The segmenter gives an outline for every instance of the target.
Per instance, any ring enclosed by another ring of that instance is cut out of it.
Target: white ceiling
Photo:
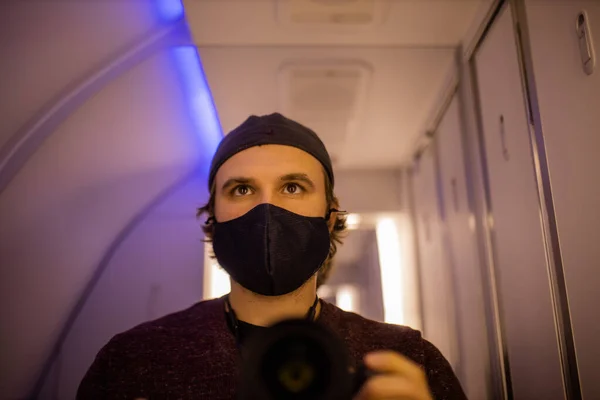
[[[353,169],[394,168],[404,165],[410,158],[417,139],[427,127],[454,72],[455,49],[471,33],[490,1],[481,0],[184,0],[186,15],[195,42],[198,47],[224,131],[228,132],[242,122],[248,115],[281,112],[315,129],[324,140],[335,160],[337,169]],[[335,75],[336,66],[360,65],[364,72],[359,85],[350,83],[344,88],[340,80],[326,84],[324,79],[290,82],[283,70],[290,64],[316,66],[322,65],[322,76]],[[315,23],[293,23],[289,12],[295,8],[306,12],[323,11],[322,17],[326,20],[328,10],[336,9],[338,14],[362,8],[372,11],[372,23],[363,24]],[[308,114],[288,105],[297,96],[298,86],[304,84],[304,104],[308,95],[320,102],[319,109]],[[350,106],[341,113],[349,118],[338,121],[340,105],[321,101],[347,95]]]
[[[196,43],[200,46],[259,45],[328,45],[341,44],[353,46],[358,45],[370,45],[381,46],[385,45],[420,46],[455,46],[460,42],[476,16],[482,0],[224,0],[184,0],[185,10]],[[382,22],[368,26],[344,27],[332,24],[322,26],[291,24],[286,21],[281,10],[295,2],[304,3],[336,3],[345,4],[349,7],[356,3],[365,3],[372,4],[384,14]]]

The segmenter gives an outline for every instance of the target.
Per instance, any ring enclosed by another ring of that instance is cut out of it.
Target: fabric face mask
[[[277,296],[286,294],[298,289],[316,273],[328,256],[330,247],[330,235],[326,218],[302,216],[271,204],[260,204],[239,218],[225,222],[214,222],[213,248],[218,262],[233,279],[248,290],[265,296]]]

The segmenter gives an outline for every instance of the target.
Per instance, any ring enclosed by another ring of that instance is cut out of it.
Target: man
[[[222,298],[200,302],[188,309],[139,326],[116,336],[102,349],[81,383],[78,394],[79,399],[115,398],[205,399],[234,399],[240,363],[240,351],[248,337],[279,321],[292,318],[307,318],[327,327],[343,340],[355,367],[362,362],[376,374],[367,380],[355,399],[404,399],[421,400],[466,399],[462,389],[449,364],[435,347],[410,328],[371,321],[317,299],[316,293],[319,271],[329,266],[345,224],[333,192],[334,176],[329,155],[322,142],[313,131],[278,114],[259,117],[252,116],[223,139],[213,159],[209,177],[210,200],[199,212],[209,214],[204,229],[220,264],[231,276],[231,292]]]

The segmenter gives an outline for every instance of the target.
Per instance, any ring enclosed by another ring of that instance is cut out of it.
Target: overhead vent
[[[315,26],[315,25],[336,27],[343,26],[371,26],[382,22],[384,14],[382,8],[382,1],[374,0],[277,0],[279,22],[287,24],[300,26],[305,25]]]
[[[327,147],[333,159],[338,160],[343,157],[344,149],[347,142],[357,134],[363,121],[363,113],[365,109],[371,73],[371,68],[363,62],[323,61],[319,62],[305,62],[287,63],[280,69],[279,82],[280,106],[284,114],[308,126],[316,131]]]

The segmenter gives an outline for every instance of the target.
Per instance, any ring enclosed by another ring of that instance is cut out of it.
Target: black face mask
[[[286,294],[298,289],[316,273],[328,256],[330,247],[330,233],[327,224],[327,218],[302,216],[271,204],[260,204],[241,217],[222,223],[214,222],[213,248],[219,263],[237,283],[251,291],[265,296],[277,296]]]

